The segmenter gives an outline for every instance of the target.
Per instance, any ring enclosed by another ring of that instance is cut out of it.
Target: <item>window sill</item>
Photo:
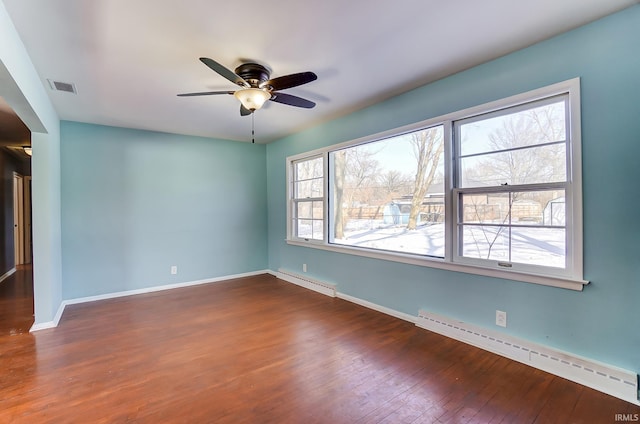
[[[526,273],[488,268],[478,266],[448,262],[442,259],[425,257],[416,255],[386,252],[374,250],[335,245],[329,245],[322,242],[309,242],[294,240],[285,240],[288,245],[319,249],[328,251],[402,263],[478,275],[561,288],[578,291],[582,291],[585,285],[589,284],[588,281],[563,277]]]

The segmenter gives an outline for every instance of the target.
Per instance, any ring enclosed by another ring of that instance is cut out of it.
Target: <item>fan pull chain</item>
[[[255,144],[255,140],[254,135],[255,134],[254,129],[254,114],[253,112],[251,113],[252,119],[252,144]]]

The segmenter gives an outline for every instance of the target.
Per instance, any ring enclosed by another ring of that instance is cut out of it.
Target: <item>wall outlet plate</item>
[[[503,311],[497,310],[496,311],[496,325],[502,327],[507,327],[507,313]]]
[[[173,267],[172,265],[170,271],[171,275],[176,275],[178,273],[177,266],[174,265]]]

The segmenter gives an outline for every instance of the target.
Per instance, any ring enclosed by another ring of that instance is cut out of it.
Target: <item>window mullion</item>
[[[453,261],[454,251],[460,241],[456,241],[458,232],[457,221],[454,217],[457,213],[454,208],[455,203],[453,189],[455,185],[456,166],[455,159],[458,155],[454,150],[458,144],[454,140],[455,134],[452,120],[443,122],[444,130],[444,189],[445,197],[444,201],[445,205],[445,261]]]
[[[508,261],[512,263],[512,228],[513,206],[513,192],[509,193],[509,199],[508,222]]]

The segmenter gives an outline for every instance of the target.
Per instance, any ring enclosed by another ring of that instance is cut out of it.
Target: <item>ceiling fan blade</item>
[[[241,86],[248,87],[251,85],[241,77],[235,73],[224,66],[213,60],[205,57],[201,57],[200,60],[202,62],[207,66],[222,76],[235,84]]]
[[[225,94],[230,94],[230,95],[234,94],[234,91],[210,91],[208,92],[200,92],[188,93],[178,94],[177,96],[181,97],[198,96],[214,95]]]
[[[241,104],[240,107],[240,115],[243,116],[247,116],[251,114],[252,112],[248,109],[244,107],[245,106]]]
[[[270,86],[272,91],[277,91],[286,89],[294,87],[308,83],[316,80],[317,76],[314,72],[302,72],[300,73],[292,74],[279,77],[269,80],[261,84],[261,86]]]
[[[270,100],[276,102],[288,105],[293,106],[304,108],[308,108],[309,109],[315,107],[316,103],[303,98],[288,94],[282,93],[272,93],[272,96]]]

